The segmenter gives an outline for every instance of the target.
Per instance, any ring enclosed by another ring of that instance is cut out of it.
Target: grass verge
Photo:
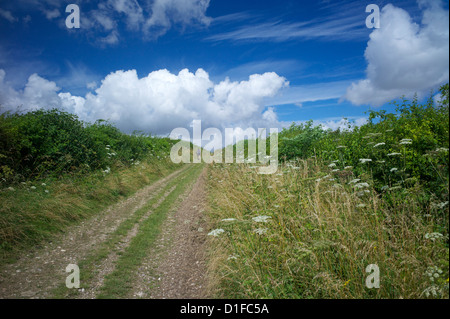
[[[300,161],[282,166],[276,175],[260,175],[247,165],[230,165],[216,164],[209,172],[208,181],[211,206],[209,217],[212,229],[221,229],[216,237],[210,235],[209,269],[212,285],[216,287],[216,298],[289,298],[448,298],[449,255],[448,238],[448,202],[428,207],[426,211],[422,211],[420,184],[390,190],[382,196],[371,188],[371,181],[351,182],[355,178],[350,174],[339,179],[327,174],[327,168],[316,164],[312,161]],[[366,281],[370,274],[365,270],[372,264],[377,265],[379,270],[380,288],[371,288],[366,287]]]
[[[0,194],[0,264],[13,262],[21,251],[40,244],[44,241],[51,239],[59,233],[63,232],[66,228],[94,215],[106,207],[122,199],[131,195],[144,186],[155,181],[180,167],[174,164],[168,159],[145,162],[129,167],[116,167],[108,173],[97,172],[86,176],[73,176],[58,180],[46,180],[23,183],[18,187],[10,189],[4,189]]]

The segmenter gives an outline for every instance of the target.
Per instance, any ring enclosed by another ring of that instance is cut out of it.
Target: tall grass
[[[229,298],[449,298],[449,292],[449,110],[448,106],[449,90],[448,84],[441,87],[441,99],[437,104],[432,97],[424,104],[404,99],[397,106],[395,114],[387,114],[384,110],[370,112],[368,123],[359,127],[335,131],[314,127],[311,122],[304,124],[294,124],[280,133],[279,157],[283,163],[275,175],[259,175],[254,167],[246,164],[235,165],[215,164],[209,174],[211,235],[209,272],[218,297]],[[380,272],[380,288],[369,288],[366,284],[369,265],[377,265]]]
[[[344,177],[333,177],[326,165],[315,164],[313,160],[301,160],[283,165],[277,175],[261,175],[246,165],[215,165],[210,171],[209,180],[212,209],[210,213],[211,228],[225,230],[216,237],[211,236],[210,271],[218,297],[231,298],[416,298],[437,297],[448,298],[448,226],[442,236],[436,234],[436,228],[442,226],[442,219],[448,218],[448,205],[431,207],[423,212],[415,194],[420,193],[420,186],[390,191],[390,201],[384,200],[371,186],[367,187],[361,183],[350,183],[354,178],[352,172]],[[368,275],[365,270],[370,263],[379,266],[381,285],[379,289],[368,289],[364,283]],[[442,272],[432,280],[427,274],[434,266]]]

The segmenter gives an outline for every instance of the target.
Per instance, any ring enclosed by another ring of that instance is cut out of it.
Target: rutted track
[[[184,200],[184,195],[189,193],[200,172],[199,167],[194,165],[186,165],[181,169],[158,181],[142,189],[130,198],[112,206],[96,216],[71,229],[66,233],[45,246],[25,254],[13,264],[3,266],[0,270],[0,298],[94,298],[98,296],[109,276],[115,273],[117,264],[128,252],[130,244],[138,237],[142,237],[141,228],[148,223],[154,211],[166,214],[165,210],[168,206],[170,212],[169,217]],[[65,281],[67,274],[64,269],[70,263],[79,265],[81,274],[81,289],[69,289],[65,287]],[[152,251],[157,248],[152,244],[151,251],[139,252],[146,255],[145,261],[152,257]],[[165,229],[168,221],[162,221],[164,226],[160,229]],[[135,278],[138,274],[128,274]],[[134,291],[136,287],[131,287],[130,291]],[[194,298],[197,296],[188,296]]]

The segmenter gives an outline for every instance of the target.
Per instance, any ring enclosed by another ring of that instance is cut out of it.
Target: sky
[[[344,125],[346,119],[357,125],[364,124],[369,109],[395,111],[390,101],[403,97],[412,98],[415,93],[423,99],[449,80],[449,12],[447,0],[370,0],[340,1],[324,0],[310,1],[288,0],[110,0],[101,1],[51,0],[0,0],[0,111],[15,110],[25,111],[58,108],[76,114],[84,121],[109,120],[126,133],[136,131],[166,136],[176,127],[190,128],[194,120],[202,120],[202,128],[280,128],[310,120],[327,128],[335,129]],[[379,29],[366,24],[366,20],[374,11],[365,12],[370,3],[379,7]],[[80,28],[68,28],[66,21],[74,22],[72,10],[65,10],[71,3],[79,7]]]

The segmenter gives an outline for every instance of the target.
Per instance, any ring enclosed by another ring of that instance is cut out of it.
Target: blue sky
[[[8,1],[0,0],[0,104],[8,110],[22,104],[24,109],[48,108],[57,106],[77,114],[83,120],[110,119],[125,131],[139,130],[159,134],[168,134],[173,127],[187,127],[195,119],[201,119],[205,125],[222,128],[231,126],[282,127],[294,121],[299,122],[311,119],[332,128],[340,127],[343,116],[362,124],[369,108],[393,109],[387,102],[402,95],[411,97],[416,91],[422,98],[448,80],[448,1],[431,0],[367,1],[358,1],[179,0],[126,0],[84,1],[28,0]],[[80,9],[80,29],[68,29],[65,24],[67,4],[76,3]],[[369,3],[378,5],[381,11],[379,30],[366,28],[366,7]]]

